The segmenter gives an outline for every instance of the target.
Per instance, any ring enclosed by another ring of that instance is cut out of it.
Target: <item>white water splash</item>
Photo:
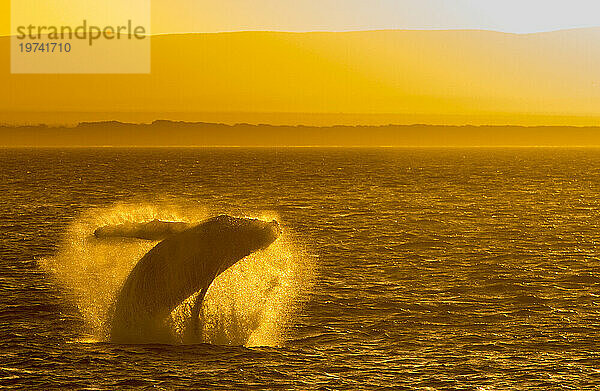
[[[203,342],[221,345],[274,346],[283,343],[286,329],[310,288],[314,278],[313,265],[287,228],[279,239],[265,250],[250,255],[217,277],[210,287],[204,301],[201,313],[202,331],[200,340],[190,338],[183,333],[188,323],[195,294],[173,311],[170,323],[173,332],[181,343],[194,343]],[[196,223],[227,211],[211,212],[207,209],[184,203],[170,205],[138,204],[120,204],[106,208],[92,209],[80,215],[69,227],[55,257],[41,260],[42,267],[54,276],[65,292],[73,297],[84,319],[86,329],[83,333],[99,340],[107,340],[112,306],[123,283],[139,259],[158,242],[133,239],[98,240],[91,234],[100,226],[151,221],[155,219]],[[259,213],[242,217],[257,217],[268,221],[278,217]]]

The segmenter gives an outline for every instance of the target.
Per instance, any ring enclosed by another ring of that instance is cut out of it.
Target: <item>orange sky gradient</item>
[[[600,27],[538,34],[518,34],[471,30],[330,32],[326,33],[306,33],[248,32],[208,34],[156,35],[152,39],[151,75],[11,75],[9,64],[9,38],[0,38],[0,82],[4,91],[0,98],[0,123],[75,122],[92,119],[150,121],[157,119],[183,119],[192,121],[309,124],[315,125],[413,123],[460,124],[577,125],[600,126]],[[560,2],[554,1],[502,2],[453,1],[333,0],[294,2],[268,0],[227,2],[154,0],[152,4],[152,32],[246,30],[332,30],[392,28],[485,28],[517,32],[543,31],[558,28],[587,26],[594,23],[593,14],[600,7],[600,3],[589,1]],[[8,7],[4,0],[0,14],[6,19]]]

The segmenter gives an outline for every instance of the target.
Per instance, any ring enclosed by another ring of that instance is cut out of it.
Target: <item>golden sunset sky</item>
[[[152,0],[152,7],[152,58],[152,72],[148,75],[11,75],[7,60],[0,63],[0,81],[8,93],[0,97],[0,120],[10,122],[32,117],[31,112],[62,113],[72,112],[149,113],[144,119],[179,119],[204,121],[301,123],[308,122],[300,114],[334,115],[330,119],[312,124],[350,123],[522,124],[529,125],[600,125],[600,28],[587,28],[600,25],[600,0],[502,0],[221,0]],[[62,21],[69,20],[68,0],[39,1],[38,15]],[[3,0],[0,14],[8,21],[8,2]],[[0,43],[3,59],[8,55],[8,38]],[[409,31],[349,32],[368,30],[443,30],[439,31]],[[202,115],[160,115],[166,113],[206,113]],[[87,117],[83,119],[123,119],[114,115],[110,117]],[[3,35],[10,34],[8,24],[4,22]],[[289,121],[284,116],[290,113],[299,115]],[[171,33],[201,33],[185,35],[162,35]],[[277,31],[271,34],[250,31]],[[130,0],[130,6],[143,0]],[[282,32],[312,32],[304,34]]]

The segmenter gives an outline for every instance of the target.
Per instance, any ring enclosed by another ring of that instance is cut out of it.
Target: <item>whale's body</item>
[[[260,249],[265,248],[277,239],[281,231],[276,221],[268,222],[255,219],[237,218],[223,215],[169,236],[144,255],[131,272],[121,289],[115,305],[110,337],[113,342],[126,343],[168,343],[173,339],[165,324],[170,314],[180,303],[197,292],[201,292],[192,315],[192,325],[197,317],[202,299],[211,283],[218,275],[243,258]]]

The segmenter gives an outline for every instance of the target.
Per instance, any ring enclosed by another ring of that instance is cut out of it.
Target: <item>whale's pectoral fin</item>
[[[202,336],[201,334],[202,330],[201,331],[202,323],[200,317],[200,311],[201,311],[204,298],[209,287],[204,287],[197,296],[196,300],[191,312],[191,316],[190,333],[196,340],[200,340]]]

